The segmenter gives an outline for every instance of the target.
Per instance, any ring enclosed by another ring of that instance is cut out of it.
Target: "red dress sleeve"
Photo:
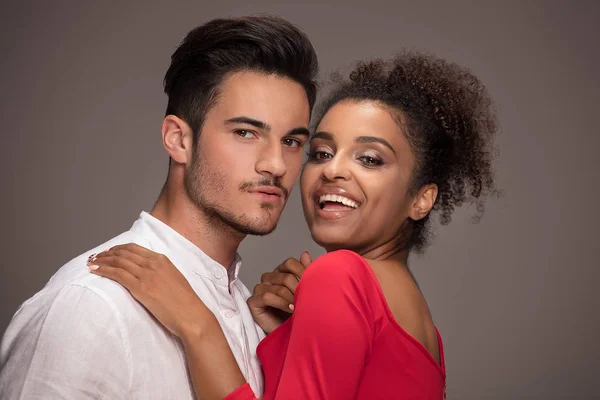
[[[320,257],[308,267],[299,284],[296,293],[294,314],[288,322],[292,323],[287,353],[275,395],[265,393],[264,400],[280,399],[325,400],[353,399],[358,390],[363,369],[369,358],[375,330],[374,318],[371,305],[373,298],[369,284],[372,280],[361,257],[349,251],[336,251]],[[239,400],[256,399],[248,385],[244,385],[226,398],[228,400]]]
[[[275,399],[349,399],[355,397],[363,369],[369,357],[375,329],[371,303],[374,297],[369,295],[368,284],[372,280],[361,257],[349,251],[336,251],[318,258],[305,272],[298,287],[293,324],[286,359]]]
[[[231,393],[222,400],[258,400],[248,383],[244,384]]]

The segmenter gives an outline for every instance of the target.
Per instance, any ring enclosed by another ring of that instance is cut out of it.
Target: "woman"
[[[491,164],[492,137],[497,127],[484,86],[467,70],[443,60],[415,53],[406,53],[386,62],[379,60],[359,64],[346,81],[339,82],[322,106],[301,178],[303,211],[313,239],[328,251],[306,269],[295,294],[293,315],[265,338],[256,350],[265,370],[265,399],[388,399],[392,398],[441,399],[445,389],[445,371],[442,341],[425,300],[407,265],[409,252],[422,251],[427,244],[430,213],[438,213],[442,224],[447,224],[455,207],[466,201],[476,203],[480,215],[485,196],[494,192]],[[161,279],[145,279],[147,290],[140,290],[132,276],[151,273],[141,260],[154,256],[151,251],[135,247],[137,263],[102,262],[111,251],[97,255],[95,273],[116,280],[123,285],[183,342],[196,395],[203,399],[253,399],[254,395],[242,376],[216,320],[174,267],[163,270]]]

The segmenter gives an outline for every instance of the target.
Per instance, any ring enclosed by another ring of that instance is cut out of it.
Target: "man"
[[[263,391],[261,369],[254,349],[264,335],[253,321],[245,301],[251,294],[237,278],[241,262],[237,254],[238,246],[247,234],[264,235],[274,230],[301,167],[303,146],[307,138],[310,113],[315,100],[317,65],[316,55],[307,37],[286,21],[271,16],[213,20],[191,31],[174,53],[164,81],[168,102],[167,112],[162,124],[163,145],[170,157],[168,179],[151,213],[142,213],[130,230],[74,259],[61,268],[41,291],[22,305],[5,333],[0,351],[0,399],[26,398],[193,399],[180,342],[166,330],[117,283],[89,274],[86,261],[92,254],[120,244],[132,242],[167,256],[184,275],[194,289],[218,318],[242,372],[257,395]]]

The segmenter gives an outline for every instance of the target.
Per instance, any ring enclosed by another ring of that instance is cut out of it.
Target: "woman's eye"
[[[324,160],[333,158],[333,155],[327,152],[323,151],[311,151],[309,154],[309,159],[312,160]]]
[[[383,164],[383,162],[380,158],[369,156],[363,156],[359,157],[359,160],[363,162],[363,164],[364,164],[368,166],[379,166]]]
[[[235,132],[238,136],[249,139],[253,137],[254,135],[253,131],[241,129],[240,130],[236,130]]]

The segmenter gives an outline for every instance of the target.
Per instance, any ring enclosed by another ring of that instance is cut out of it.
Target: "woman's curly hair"
[[[454,209],[466,202],[476,204],[476,221],[482,216],[486,195],[496,194],[491,163],[494,155],[493,137],[498,128],[491,100],[484,85],[467,69],[456,64],[432,56],[412,51],[402,53],[388,61],[379,59],[368,62],[359,62],[355,70],[351,72],[348,79],[337,79],[336,86],[320,106],[315,119],[318,124],[328,110],[342,100],[374,101],[379,102],[391,111],[403,130],[415,156],[416,164],[410,189],[414,194],[425,184],[437,184],[438,194],[432,213],[438,213],[441,225],[449,224]],[[431,233],[428,215],[424,220],[412,221],[412,228],[408,242],[408,248],[420,252],[427,246]]]

